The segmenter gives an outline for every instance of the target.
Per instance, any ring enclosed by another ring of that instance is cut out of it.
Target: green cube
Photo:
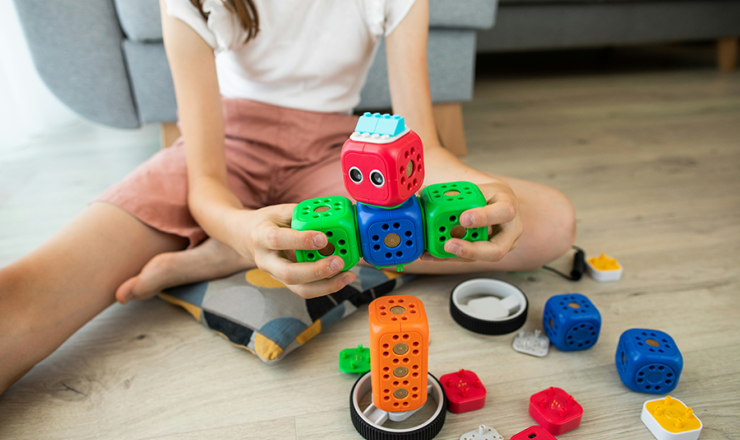
[[[298,204],[294,210],[291,225],[292,229],[302,231],[310,230],[323,232],[328,237],[328,244],[325,248],[318,250],[296,250],[296,257],[298,262],[313,262],[332,255],[339,255],[344,261],[344,271],[348,270],[356,265],[361,257],[361,250],[357,233],[357,224],[353,205],[349,199],[341,196],[333,196],[329,197],[309,199]]]
[[[339,368],[342,373],[354,373],[363,374],[371,370],[370,361],[370,351],[368,348],[364,348],[361,344],[355,349],[345,349],[340,352],[339,363]]]
[[[463,181],[430,185],[421,190],[421,199],[425,224],[425,239],[428,253],[437,258],[450,258],[456,255],[444,251],[444,245],[447,240],[453,237],[472,242],[488,240],[488,227],[467,229],[460,224],[459,218],[462,213],[469,209],[486,206],[487,202],[480,190],[474,183]]]

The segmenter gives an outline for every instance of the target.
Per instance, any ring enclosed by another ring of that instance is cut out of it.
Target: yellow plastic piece
[[[646,408],[660,425],[665,430],[672,433],[678,433],[696,430],[701,427],[701,423],[693,414],[693,410],[668,395],[665,399],[652,401],[646,403]]]
[[[595,269],[603,271],[619,270],[621,268],[616,259],[609,257],[602,253],[599,257],[594,257],[587,259]]]

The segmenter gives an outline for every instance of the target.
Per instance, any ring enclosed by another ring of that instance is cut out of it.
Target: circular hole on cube
[[[442,242],[446,241],[446,237],[444,236],[440,236],[439,239],[440,242]]]
[[[388,229],[389,231],[390,227],[388,224],[383,224],[381,227],[382,229],[387,231]]]
[[[391,259],[392,258],[392,254],[389,252],[388,251],[385,255],[385,256],[387,259]]]
[[[406,167],[405,174],[406,172],[406,177],[411,177],[414,171],[415,165],[414,167],[414,162],[411,160],[409,160]]]
[[[339,245],[343,245],[342,246],[346,244],[345,240],[341,239],[338,242]]]
[[[345,249],[341,249],[340,252],[341,255],[345,255],[347,254],[347,250]]]
[[[466,228],[461,225],[456,225],[458,226],[453,227],[450,233],[451,237],[456,238],[462,238],[465,236],[467,231]]]
[[[396,254],[397,257],[401,257],[403,256],[403,252],[401,251],[397,251]]]
[[[310,259],[312,259],[316,256],[312,253],[308,253],[307,256]]]
[[[380,245],[377,245],[377,244],[373,246],[373,250],[377,251],[380,250]]]
[[[646,341],[644,342],[653,347],[659,347],[660,345],[660,343],[653,339],[649,338],[645,340]]]
[[[405,244],[406,244],[407,247],[412,247],[413,245],[413,241],[409,240],[407,240]]]
[[[387,247],[392,248],[394,248],[398,246],[401,242],[401,238],[398,234],[394,233],[391,233],[386,235],[384,239],[384,243]]]
[[[332,243],[328,243],[324,248],[318,251],[320,255],[327,256],[331,255],[334,253],[335,249],[334,245]]]
[[[477,239],[479,235],[478,232],[474,232],[472,235],[472,238],[476,239],[476,237]]]
[[[446,228],[444,226],[440,226],[442,227],[439,227],[439,232],[443,232],[442,233],[446,232]]]
[[[458,218],[454,215],[453,215],[449,217],[449,221],[451,222],[455,222],[457,219]]]
[[[373,241],[377,241],[379,240],[379,236],[377,235],[373,235],[372,238]]]
[[[411,231],[407,231],[403,234],[407,237],[411,237],[412,236],[412,232]]]
[[[332,237],[333,235],[334,234],[330,231],[327,231],[326,233],[327,237]]]
[[[400,227],[400,223],[396,222],[393,224],[393,228],[395,229],[399,229]]]
[[[460,191],[456,190],[449,190],[444,192],[444,195],[450,197],[454,197],[459,195],[460,193]]]

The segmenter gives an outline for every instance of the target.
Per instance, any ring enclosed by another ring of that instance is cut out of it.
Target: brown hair
[[[255,37],[259,31],[259,16],[253,0],[222,0],[224,4],[231,12],[236,14],[239,19],[241,25],[247,33],[245,42],[250,40]],[[206,19],[208,18],[208,14],[204,11],[200,0],[190,0],[193,5],[199,10],[202,16]]]

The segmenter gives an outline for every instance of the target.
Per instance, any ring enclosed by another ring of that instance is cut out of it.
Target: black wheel
[[[447,409],[447,399],[440,383],[432,374],[428,374],[428,382],[431,386],[425,406],[433,402],[436,406],[434,413],[428,418],[419,421],[416,426],[404,428],[396,428],[388,427],[375,423],[366,417],[360,407],[360,399],[372,390],[370,373],[366,373],[358,379],[354,385],[350,394],[350,413],[353,425],[361,436],[368,440],[431,440],[438,434],[444,425]],[[419,415],[415,414],[408,420],[412,420]]]
[[[457,285],[452,291],[450,298],[450,312],[453,319],[461,326],[476,333],[488,335],[501,335],[513,332],[522,327],[527,320],[528,302],[526,295],[518,288],[508,283],[498,280],[481,278],[464,281]],[[468,307],[468,301],[477,300],[487,296],[496,297],[502,305],[502,310],[497,310],[493,318],[486,318],[486,312],[476,308]]]

